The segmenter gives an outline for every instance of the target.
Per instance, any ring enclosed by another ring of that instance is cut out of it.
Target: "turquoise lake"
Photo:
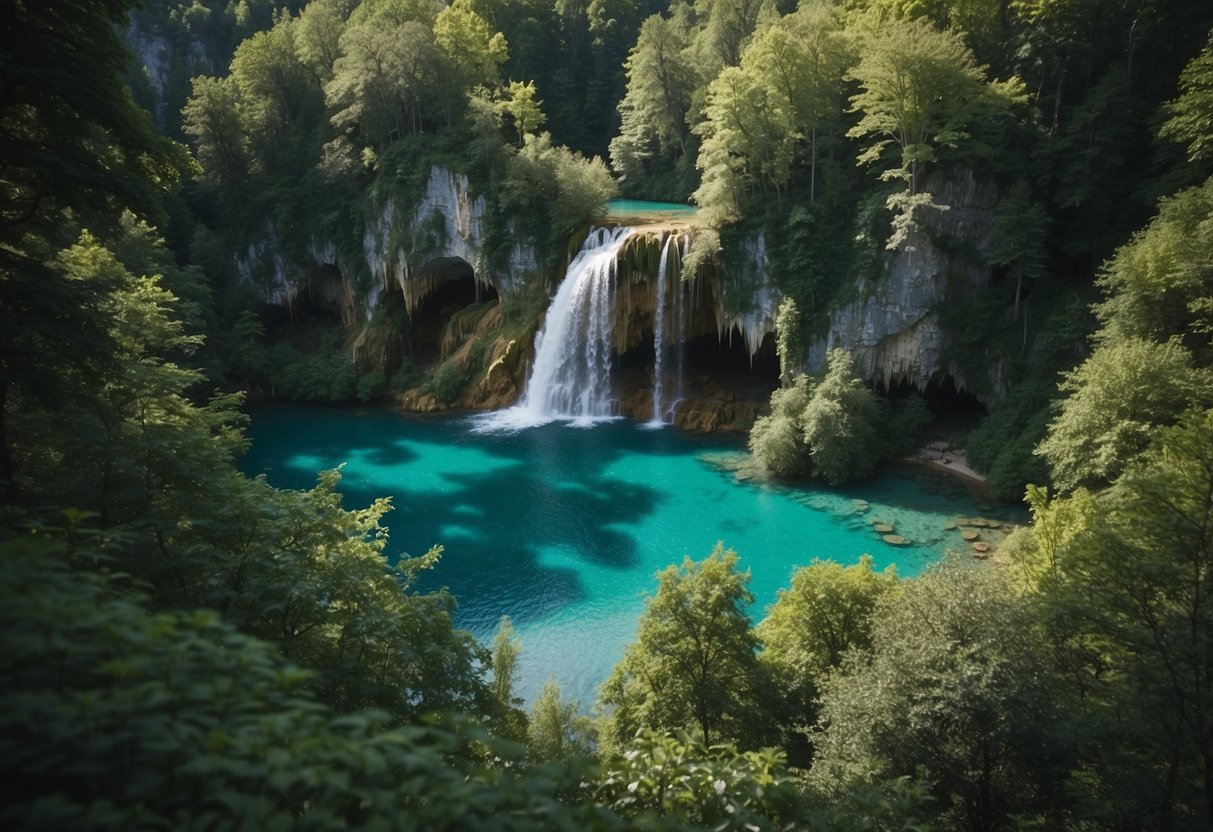
[[[607,218],[647,218],[655,220],[666,219],[676,219],[686,221],[693,219],[698,210],[696,206],[678,203],[659,202],[640,200],[615,199],[607,202]]]
[[[421,590],[447,586],[459,600],[456,622],[488,643],[502,614],[510,615],[522,640],[519,693],[530,702],[549,675],[586,708],[633,634],[647,594],[655,589],[654,573],[687,555],[703,559],[719,540],[739,552],[742,566],[752,571],[753,616],[758,619],[795,568],[818,558],[850,563],[869,552],[879,569],[894,563],[902,575],[914,575],[949,548],[967,548],[958,531],[943,528],[949,520],[972,515],[1021,519],[983,503],[955,480],[904,466],[890,466],[877,477],[845,489],[742,482],[713,459],[743,450],[740,438],[702,437],[619,419],[584,430],[557,423],[509,434],[473,434],[469,417],[422,419],[379,409],[361,410],[277,405],[252,408],[251,448],[241,467],[281,487],[310,487],[318,471],[345,463],[341,488],[348,507],[363,507],[379,496],[391,496],[395,508],[384,520],[391,531],[388,555],[422,554],[434,543],[446,547],[440,564],[422,581]],[[871,528],[876,519],[891,524],[911,545],[889,546]]]

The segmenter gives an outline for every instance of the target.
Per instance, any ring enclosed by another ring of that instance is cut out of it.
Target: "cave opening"
[[[417,301],[412,312],[409,343],[415,364],[432,363],[440,358],[442,335],[448,321],[464,308],[498,299],[498,294],[493,287],[480,284],[471,265],[461,258],[451,257],[430,261],[420,274],[410,279],[433,288]]]
[[[343,321],[343,279],[340,271],[335,264],[321,264],[310,271],[307,281],[298,289],[287,308],[282,310],[283,317],[305,324],[322,324]]]
[[[706,375],[714,379],[726,389],[745,399],[766,399],[779,384],[780,367],[773,333],[766,334],[756,352],[752,354],[740,332],[735,327],[722,337],[712,334],[706,334],[689,340],[684,347],[685,373],[688,379]]]
[[[885,392],[886,397],[893,400],[906,398],[917,393],[921,394],[934,419],[936,426],[944,430],[973,428],[988,415],[988,409],[974,394],[958,386],[954,375],[944,374],[933,377],[922,390],[905,379],[890,385]]]

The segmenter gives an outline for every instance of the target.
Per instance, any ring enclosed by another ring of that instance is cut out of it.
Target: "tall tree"
[[[763,647],[760,659],[769,667],[782,695],[780,718],[785,748],[796,748],[802,752],[794,756],[793,763],[806,763],[805,742],[818,721],[818,698],[829,676],[840,668],[848,651],[870,649],[875,608],[899,588],[896,570],[891,567],[880,573],[873,571],[871,558],[864,555],[856,565],[844,566],[832,561],[816,561],[795,571],[789,588],[781,591],[756,630]]]
[[[111,349],[105,342],[103,321],[97,315],[98,286],[71,281],[52,267],[54,249],[71,242],[70,217],[109,227],[126,207],[148,216],[157,212],[158,193],[174,184],[189,163],[182,149],[156,133],[146,112],[136,106],[121,79],[128,55],[118,35],[133,4],[127,0],[107,0],[86,4],[60,0],[18,2],[6,5],[0,43],[5,56],[0,67],[0,223],[0,500],[9,496],[14,474],[6,426],[10,394],[15,387],[47,404],[64,398],[63,387],[78,372],[93,370]]]
[[[627,92],[619,104],[621,119],[620,133],[611,142],[610,151],[613,168],[625,176],[640,176],[645,170],[645,163],[653,157],[682,156],[687,153],[687,143],[690,138],[688,122],[692,94],[698,82],[698,76],[688,53],[690,28],[689,11],[685,6],[677,8],[670,18],[654,15],[643,21],[637,41],[626,60]]]
[[[888,20],[863,39],[859,62],[847,75],[862,88],[851,99],[851,110],[861,118],[846,134],[870,142],[858,158],[860,165],[881,163],[890,148],[897,154],[893,164],[882,172],[881,179],[904,181],[907,191],[889,200],[896,213],[895,234],[888,245],[893,249],[905,241],[915,222],[914,213],[925,207],[939,207],[922,191],[926,167],[936,160],[939,148],[957,148],[968,136],[974,122],[998,117],[1023,97],[1022,84],[1015,79],[1005,83],[986,83],[984,67],[979,66],[958,32],[937,30],[927,19]]]
[[[680,567],[672,565],[660,573],[657,594],[649,600],[639,623],[637,638],[601,689],[599,706],[607,711],[600,740],[609,749],[622,749],[640,728],[689,731],[706,745],[732,740],[754,748],[768,737],[765,714],[760,703],[767,690],[763,669],[756,657],[757,640],[751,631],[746,607],[754,598],[746,588],[750,576],[737,570],[738,555],[718,544],[709,557],[698,563],[686,557]]]
[[[239,90],[232,77],[222,78],[199,76],[193,79],[193,91],[182,112],[184,132],[193,142],[202,171],[202,180],[215,188],[234,223],[243,215],[249,198],[246,192],[253,166],[251,150],[240,108]]]
[[[1059,724],[1065,701],[1050,668],[1044,635],[1028,604],[1009,590],[1003,573],[959,561],[939,565],[880,603],[873,623],[871,654],[852,653],[827,684],[821,703],[824,730],[818,737],[812,779],[832,792],[845,794],[872,778],[912,775],[920,766],[929,772],[942,828],[989,832],[1005,828],[1009,813],[1050,811],[1060,799],[1059,779],[1066,775],[1070,759]]]

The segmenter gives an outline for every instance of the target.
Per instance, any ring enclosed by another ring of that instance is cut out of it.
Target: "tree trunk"
[[[13,482],[13,465],[9,447],[7,431],[7,399],[9,387],[9,382],[3,380],[0,384],[0,505],[6,505],[11,501],[14,489]]]

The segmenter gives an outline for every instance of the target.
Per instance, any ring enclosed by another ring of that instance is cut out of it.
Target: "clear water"
[[[651,218],[655,220],[663,218],[672,219],[690,220],[694,217],[698,210],[696,206],[679,203],[675,203],[635,200],[615,199],[607,202],[607,218]]]
[[[752,571],[753,615],[759,618],[796,567],[818,558],[850,562],[869,552],[880,569],[894,562],[902,575],[914,575],[949,547],[962,548],[960,533],[943,527],[958,515],[993,514],[952,480],[897,466],[866,482],[846,489],[784,487],[739,480],[712,460],[742,450],[738,440],[694,436],[621,419],[582,430],[557,423],[509,434],[473,434],[468,418],[419,419],[381,410],[354,410],[276,405],[257,407],[252,411],[252,447],[242,466],[282,487],[310,487],[317,471],[346,463],[342,485],[347,507],[363,507],[379,496],[391,496],[395,507],[385,520],[391,531],[389,555],[420,554],[437,542],[446,546],[440,565],[423,581],[423,590],[446,585],[459,599],[456,621],[487,643],[503,614],[510,615],[521,637],[520,692],[529,702],[550,674],[587,708],[634,633],[645,595],[655,589],[654,573],[688,555],[700,560],[721,540],[740,554],[742,566]],[[889,523],[911,544],[902,548],[886,544],[871,528],[875,518]],[[856,511],[856,499],[871,503],[867,512]]]

